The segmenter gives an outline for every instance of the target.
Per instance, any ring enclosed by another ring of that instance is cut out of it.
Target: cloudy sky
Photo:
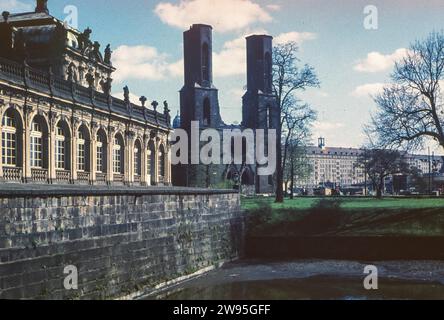
[[[65,10],[67,5],[74,5],[78,10],[78,25],[81,30],[89,26],[93,29],[92,38],[102,43],[102,49],[109,42],[113,49],[113,63],[119,69],[114,76],[114,93],[121,95],[122,87],[127,84],[135,100],[140,94],[159,101],[168,100],[175,113],[180,102],[178,93],[183,83],[182,34],[192,23],[206,23],[214,26],[214,82],[219,91],[222,116],[226,123],[241,122],[241,99],[246,82],[245,75],[245,36],[254,33],[267,33],[275,37],[275,42],[295,41],[299,43],[301,61],[315,67],[322,84],[322,88],[299,94],[300,98],[310,103],[318,112],[319,118],[314,128],[314,137],[324,136],[329,146],[359,147],[365,140],[361,129],[376,109],[370,95],[377,93],[383,85],[389,82],[389,75],[396,60],[402,58],[411,42],[426,37],[430,31],[444,29],[444,0],[277,0],[273,1],[257,0],[135,0],[128,1],[110,0],[49,0],[50,13],[63,20],[66,16]],[[14,12],[34,10],[35,0],[0,0],[0,11],[7,10]],[[378,27],[375,31],[364,28],[365,9],[369,4],[378,9]]]

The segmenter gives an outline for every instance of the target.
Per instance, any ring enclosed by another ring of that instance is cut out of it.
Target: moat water
[[[378,267],[378,290],[366,290],[363,283],[366,276],[363,272],[367,263],[347,261],[295,261],[297,262],[275,263],[245,262],[234,263],[195,279],[186,282],[146,298],[149,299],[190,300],[379,300],[383,299],[410,300],[444,300],[444,262],[424,261],[398,261],[370,263]]]

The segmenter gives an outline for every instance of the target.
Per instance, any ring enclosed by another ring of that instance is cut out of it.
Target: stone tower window
[[[210,126],[211,124],[211,106],[209,98],[205,98],[203,106],[203,125],[206,126]]]
[[[271,54],[267,52],[265,55],[264,62],[264,82],[265,92],[270,93],[272,90],[272,61]]]
[[[209,48],[207,43],[204,43],[202,47],[202,77],[204,81],[210,81],[210,76],[209,71],[210,73],[209,62]]]
[[[272,110],[270,105],[267,105],[266,108],[266,124],[267,128],[272,129],[273,127],[273,121],[272,114]]]

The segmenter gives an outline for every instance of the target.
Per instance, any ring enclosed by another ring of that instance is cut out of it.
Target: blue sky
[[[106,0],[48,0],[50,13],[63,20],[66,16],[63,9],[68,5],[77,6],[79,30],[89,27],[93,30],[92,39],[100,41],[103,49],[108,42],[114,50],[113,62],[119,69],[115,76],[113,92],[119,94],[126,83],[135,97],[142,95],[160,101],[167,100],[175,113],[180,103],[178,93],[183,83],[182,68],[182,33],[193,23],[211,23],[214,28],[214,83],[218,89],[222,116],[226,123],[241,122],[241,98],[245,82],[245,67],[244,36],[254,33],[267,33],[274,36],[277,42],[296,40],[300,46],[299,59],[314,66],[321,81],[321,89],[315,89],[299,94],[300,98],[310,103],[318,112],[319,118],[313,129],[314,138],[321,135],[325,137],[329,146],[359,147],[364,141],[362,126],[368,122],[375,107],[370,95],[375,93],[390,80],[388,76],[393,68],[394,61],[401,58],[412,41],[426,37],[430,31],[444,29],[444,0],[416,0],[287,0],[266,1],[260,0],[134,0],[128,1]],[[0,0],[0,10],[22,11],[35,8],[35,0]],[[364,28],[364,7],[374,5],[378,10],[378,30],[368,30]]]

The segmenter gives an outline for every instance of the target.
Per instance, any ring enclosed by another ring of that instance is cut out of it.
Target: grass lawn
[[[355,235],[378,236],[388,235],[435,236],[444,236],[444,198],[387,198],[383,199],[361,198],[307,198],[288,199],[282,204],[276,204],[272,198],[242,198],[242,207],[249,213],[249,231],[256,235]]]
[[[302,197],[291,200],[287,200],[283,203],[275,203],[273,198],[246,198],[242,199],[242,207],[247,210],[256,209],[264,205],[269,205],[274,209],[289,209],[302,210],[311,208],[317,205],[320,200],[332,201],[339,200],[341,209],[359,209],[374,208],[395,209],[430,208],[444,208],[444,198],[427,198],[423,199],[417,198],[387,198],[383,199],[369,198],[324,198]]]

